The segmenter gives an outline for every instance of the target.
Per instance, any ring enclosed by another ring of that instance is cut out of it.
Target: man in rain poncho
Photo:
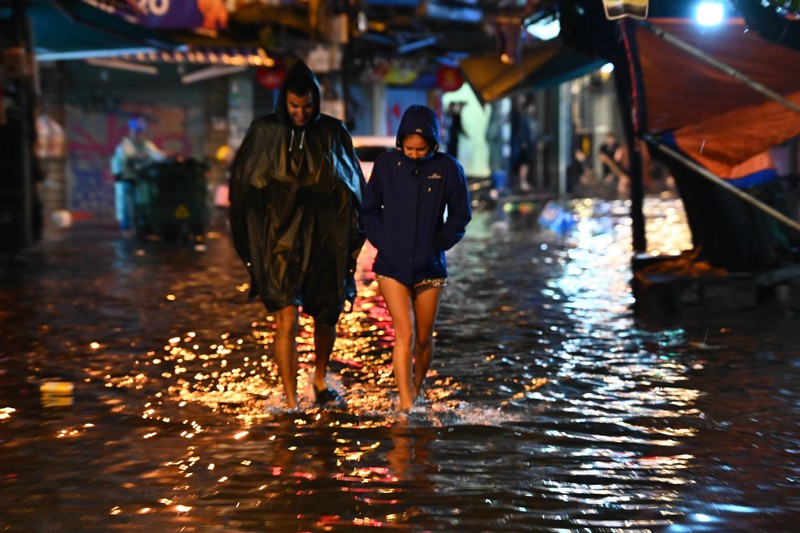
[[[139,178],[139,172],[151,163],[164,160],[167,156],[154,143],[145,137],[146,123],[143,117],[135,116],[130,119],[128,125],[129,131],[127,135],[123,137],[117,146],[111,160],[111,169],[115,179],[115,209],[118,222],[122,231],[127,234],[133,231],[136,222],[135,203],[134,199],[136,183]]]
[[[252,289],[259,294],[267,310],[275,315],[277,330],[274,342],[274,350],[289,410],[298,408],[297,387],[298,360],[296,340],[300,310],[314,318],[315,364],[313,383],[316,404],[325,405],[342,402],[337,392],[326,384],[326,370],[335,340],[338,319],[346,301],[353,302],[356,293],[354,276],[356,261],[365,238],[359,226],[358,214],[365,182],[349,133],[341,120],[320,113],[320,88],[316,77],[304,62],[298,60],[289,70],[280,91],[275,112],[254,120],[233,161],[230,194],[230,214],[232,237],[237,251],[251,275]]]

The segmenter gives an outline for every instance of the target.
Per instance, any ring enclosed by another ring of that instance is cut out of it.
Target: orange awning
[[[706,63],[640,25],[636,37],[645,92],[646,129],[652,133],[671,133],[678,148],[686,155],[721,177],[735,178],[741,173],[745,163],[800,133],[800,114],[750,87],[744,82]],[[747,30],[742,20],[734,20],[723,26],[711,29],[700,27],[690,21],[665,21],[653,20],[652,24],[794,103],[800,104],[800,53],[767,41]]]
[[[508,64],[502,61],[498,52],[492,52],[478,56],[472,56],[459,62],[465,78],[481,101],[485,103],[499,99],[521,90],[541,89],[555,84],[582,76],[599,68],[605,61],[586,57],[567,46],[559,39],[549,40],[524,46],[519,63]]]

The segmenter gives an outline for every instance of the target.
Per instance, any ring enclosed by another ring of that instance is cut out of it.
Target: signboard
[[[464,80],[458,68],[451,66],[441,65],[436,72],[436,83],[440,89],[446,92],[458,90],[463,84]]]
[[[419,71],[413,68],[398,65],[389,69],[385,74],[382,81],[388,85],[408,85],[414,82],[419,75]]]
[[[649,0],[603,0],[606,18],[609,20],[619,19],[628,16],[635,18],[643,19],[647,17],[648,12]]]
[[[187,29],[213,31],[228,29],[228,12],[224,0],[129,0],[122,3],[126,8],[112,8],[110,12],[122,18],[148,28],[175,29]],[[91,0],[83,0],[92,6],[98,2]]]
[[[274,67],[258,67],[256,71],[256,81],[264,88],[272,90],[280,88],[285,78],[286,72],[285,64],[280,60],[276,60]]]

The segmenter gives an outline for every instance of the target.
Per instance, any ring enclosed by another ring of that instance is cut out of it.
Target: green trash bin
[[[193,159],[184,159],[150,164],[140,170],[134,191],[134,214],[137,232],[140,236],[158,235],[167,240],[188,239],[201,236],[205,233],[209,221],[208,194],[206,179],[207,166]]]

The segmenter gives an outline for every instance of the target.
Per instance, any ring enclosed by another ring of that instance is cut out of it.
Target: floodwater
[[[439,316],[437,348],[424,401],[407,416],[396,412],[390,361],[392,330],[369,268],[369,248],[362,255],[357,306],[341,320],[330,382],[347,397],[347,409],[324,411],[313,407],[307,376],[314,355],[306,322],[301,331],[303,412],[284,413],[271,347],[274,326],[258,301],[247,301],[247,279],[224,231],[210,232],[204,245],[121,241],[113,230],[82,230],[78,225],[3,264],[0,279],[2,334],[0,374],[0,530],[42,532],[179,531],[373,531],[794,531],[800,507],[800,356],[795,317],[744,311],[734,317],[706,313],[659,323],[635,317],[630,289],[630,223],[622,203],[581,202],[577,226],[560,236],[537,227],[535,212],[478,211],[465,239],[449,255],[451,278]],[[690,247],[679,200],[647,199],[649,249],[668,253]]]

